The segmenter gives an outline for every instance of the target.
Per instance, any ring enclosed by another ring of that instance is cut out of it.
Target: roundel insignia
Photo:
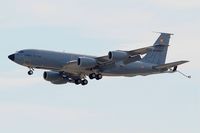
[[[161,38],[160,41],[161,44],[165,41]]]

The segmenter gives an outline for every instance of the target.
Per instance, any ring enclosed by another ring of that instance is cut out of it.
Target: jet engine
[[[60,73],[56,72],[54,72],[48,71],[47,73],[47,71],[43,73],[43,78],[47,81],[49,81],[54,84],[64,84],[68,82],[68,78],[63,78],[63,77]]]
[[[88,57],[79,57],[77,63],[78,66],[84,68],[91,68],[96,66],[97,64],[96,59]]]
[[[128,56],[128,53],[121,51],[110,51],[108,54],[109,59],[114,61],[118,61],[128,58],[129,54]]]

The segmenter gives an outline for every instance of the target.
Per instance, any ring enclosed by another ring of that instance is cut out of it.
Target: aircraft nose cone
[[[15,56],[16,55],[12,54],[8,56],[9,59],[13,61],[15,60]]]

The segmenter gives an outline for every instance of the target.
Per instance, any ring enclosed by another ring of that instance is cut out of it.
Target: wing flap
[[[145,54],[149,51],[154,49],[154,47],[150,46],[148,47],[146,47],[134,50],[128,51],[127,52],[130,56],[139,55]]]
[[[169,69],[173,67],[175,67],[182,64],[189,62],[190,61],[179,61],[175,62],[169,63],[161,65],[159,65],[152,68],[160,70],[163,69]]]
[[[77,60],[73,60],[71,61],[66,63],[63,67],[63,69],[73,69],[78,67],[77,62]]]
[[[98,63],[102,63],[109,62],[111,60],[107,57],[109,56],[100,56],[102,57],[97,57],[96,59]]]
[[[124,65],[134,62],[141,60],[141,56],[140,55],[136,55],[134,56],[133,56],[127,59],[126,61],[125,59],[123,63],[126,64]]]

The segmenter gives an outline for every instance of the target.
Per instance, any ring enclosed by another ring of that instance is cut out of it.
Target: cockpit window
[[[19,51],[19,53],[24,53],[24,51]]]

